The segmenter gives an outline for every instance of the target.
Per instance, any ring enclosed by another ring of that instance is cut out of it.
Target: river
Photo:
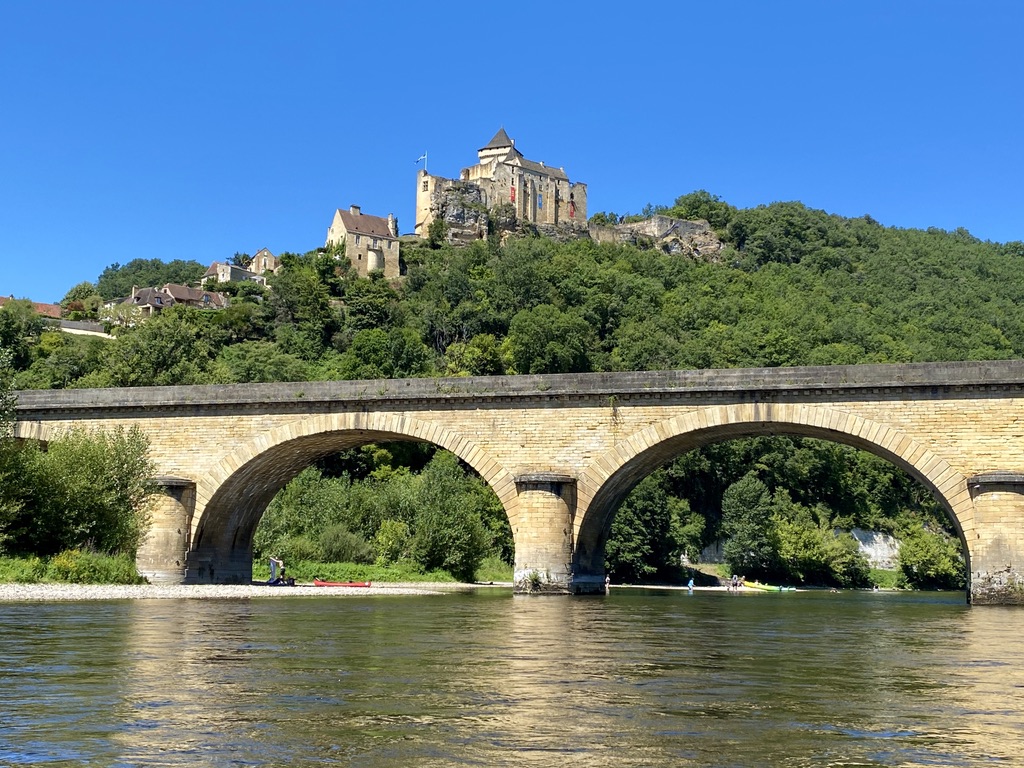
[[[123,600],[92,602],[0,603],[3,640],[0,650],[0,765],[99,766],[360,766],[366,768],[456,766],[709,766],[1021,766],[1024,761],[1024,609],[965,606],[963,594],[824,593],[753,594],[617,589],[607,598],[531,598],[495,589],[435,596],[285,597],[244,600]]]

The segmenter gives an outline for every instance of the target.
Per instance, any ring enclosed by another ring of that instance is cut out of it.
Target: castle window
[[[543,207],[543,195],[540,193],[538,193],[537,198],[537,205],[539,209]]]
[[[428,192],[428,182],[429,181],[425,180],[422,183],[422,191],[426,192],[427,190]]]

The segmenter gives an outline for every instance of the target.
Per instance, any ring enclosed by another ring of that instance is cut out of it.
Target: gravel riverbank
[[[270,586],[261,584],[241,585],[130,585],[26,584],[0,584],[0,602],[29,601],[72,601],[138,599],[250,599],[307,596],[355,597],[377,595],[435,595],[482,588],[507,587],[512,585],[484,585],[437,583],[383,583],[365,587],[316,587],[311,585],[283,586]]]

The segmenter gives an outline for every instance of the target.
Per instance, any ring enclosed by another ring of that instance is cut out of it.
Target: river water
[[[125,600],[100,602],[0,603],[0,765],[179,766],[562,766],[1022,766],[1024,756],[1024,609],[965,606],[963,594],[820,593],[752,594],[614,589],[608,598],[531,598],[493,589],[440,596],[289,597],[243,600]]]

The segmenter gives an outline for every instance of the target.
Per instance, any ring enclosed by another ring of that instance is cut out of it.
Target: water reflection
[[[524,598],[505,593],[357,599],[283,598],[244,601],[130,601],[103,603],[0,604],[7,641],[0,649],[1,765],[196,765],[497,766],[684,766],[975,765],[1014,764],[1024,750],[1024,677],[1017,662],[1024,650],[1024,611],[965,607],[960,596],[790,594],[746,596],[704,593],[616,591],[607,599]]]

